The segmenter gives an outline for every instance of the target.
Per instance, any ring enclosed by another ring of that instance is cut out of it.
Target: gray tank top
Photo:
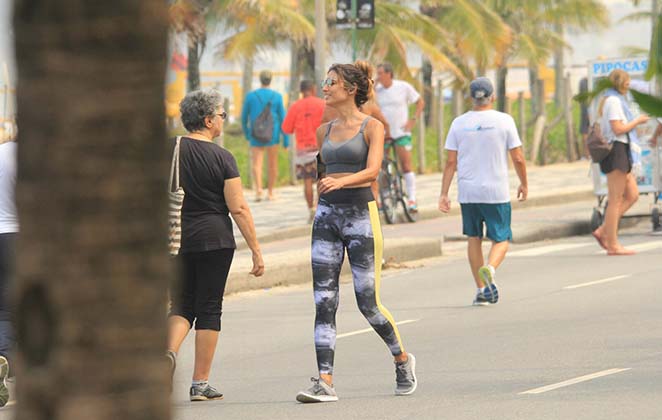
[[[372,117],[367,117],[362,123],[359,131],[356,135],[349,139],[341,142],[330,141],[329,135],[333,122],[330,123],[321,148],[321,156],[323,161],[326,166],[326,174],[346,172],[355,173],[366,168],[368,152],[368,146],[365,141],[364,136],[364,130],[367,123]]]

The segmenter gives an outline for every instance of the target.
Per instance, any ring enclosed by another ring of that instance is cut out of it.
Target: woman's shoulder
[[[607,96],[605,100],[605,104],[620,104],[620,99],[615,95],[609,95],[611,96]]]
[[[363,117],[366,125],[366,128],[379,128],[383,129],[383,123],[380,121],[374,116],[366,113]]]

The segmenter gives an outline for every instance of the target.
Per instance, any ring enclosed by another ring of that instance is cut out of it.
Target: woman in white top
[[[639,193],[635,177],[631,173],[632,166],[631,147],[631,142],[636,144],[636,127],[648,121],[649,117],[644,113],[634,118],[629,108],[625,97],[630,86],[630,77],[627,72],[618,69],[611,72],[609,76],[614,88],[607,91],[600,103],[598,111],[602,131],[605,137],[612,145],[612,149],[608,156],[600,162],[600,167],[603,173],[607,174],[608,194],[608,203],[603,224],[592,233],[602,247],[606,249],[608,255],[631,255],[636,252],[623,247],[618,240],[618,227],[619,221],[625,212],[637,201]]]

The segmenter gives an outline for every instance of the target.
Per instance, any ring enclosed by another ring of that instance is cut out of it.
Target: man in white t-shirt
[[[528,191],[525,160],[522,151],[522,144],[513,118],[509,115],[492,109],[495,98],[493,86],[489,79],[482,77],[471,82],[470,87],[473,109],[454,119],[449,130],[446,141],[447,161],[443,175],[439,207],[442,212],[450,212],[449,188],[456,169],[458,173],[458,198],[461,208],[464,234],[468,236],[468,255],[472,273],[478,289],[473,305],[485,305],[497,303],[499,296],[495,281],[495,271],[504,260],[512,234],[510,226],[511,220],[508,168],[509,153],[520,182],[517,194],[519,201],[526,200]],[[483,258],[482,247],[483,225],[485,225],[487,238],[493,242],[487,261]]]
[[[420,117],[424,107],[424,100],[414,88],[407,82],[393,78],[393,66],[389,63],[382,63],[377,68],[377,77],[378,83],[375,89],[378,104],[390,127],[390,133],[394,143],[405,181],[410,210],[417,212],[415,174],[412,169],[411,155],[412,145],[411,132],[416,120]],[[413,117],[409,117],[409,107],[411,103],[416,103],[416,109]]]
[[[8,303],[9,299],[9,290],[13,275],[13,265],[16,235],[19,227],[14,198],[14,193],[16,178],[16,158],[17,144],[12,141],[0,144],[0,408],[7,403],[9,396],[5,380],[8,374],[8,360],[15,343],[15,338],[11,323],[12,311]]]

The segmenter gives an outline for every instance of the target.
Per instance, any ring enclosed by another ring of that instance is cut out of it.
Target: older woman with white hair
[[[180,272],[177,283],[171,289],[172,304],[168,322],[168,355],[174,372],[177,352],[190,329],[195,326],[195,358],[190,397],[190,401],[199,401],[220,399],[224,396],[208,383],[213,358],[221,326],[222,302],[227,279],[236,246],[230,216],[233,218],[252,253],[253,267],[249,274],[260,277],[264,272],[264,264],[255,231],[252,215],[244,197],[236,161],[229,151],[211,141],[221,134],[226,116],[220,93],[214,90],[198,90],[189,93],[180,103],[181,120],[188,133],[180,138],[179,172],[180,184],[185,192],[182,213],[181,247],[177,256]]]

